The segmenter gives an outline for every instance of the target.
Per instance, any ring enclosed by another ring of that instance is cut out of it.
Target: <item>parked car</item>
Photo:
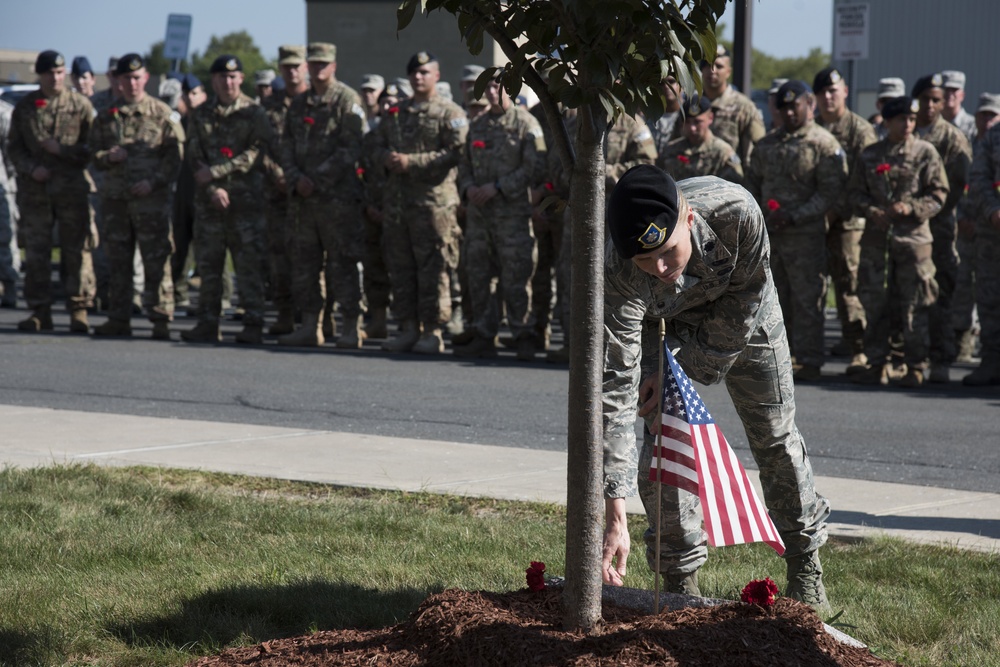
[[[38,84],[9,84],[0,86],[0,98],[9,103],[15,105],[23,97],[29,93],[39,88]]]

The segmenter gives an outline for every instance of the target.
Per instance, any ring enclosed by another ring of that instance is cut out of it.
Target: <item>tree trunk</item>
[[[603,371],[603,321],[605,172],[604,143],[608,120],[601,104],[594,103],[580,107],[577,121],[576,158],[572,174],[570,200],[572,227],[570,357],[568,405],[568,474],[566,556],[566,580],[564,596],[564,627],[568,630],[597,631],[601,622],[603,512],[603,437],[601,392]]]

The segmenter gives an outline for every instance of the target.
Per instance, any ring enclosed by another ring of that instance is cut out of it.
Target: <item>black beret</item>
[[[673,232],[678,220],[678,193],[675,182],[666,172],[652,165],[642,164],[629,169],[616,184],[609,199],[607,211],[607,221],[609,232],[617,252],[622,258],[629,259],[636,255],[649,252],[663,245]]]
[[[136,53],[129,53],[120,57],[116,66],[115,71],[115,75],[125,75],[143,68],[145,64],[142,56]]]
[[[87,57],[83,56],[78,56],[73,59],[71,69],[71,73],[76,76],[80,76],[88,72],[93,73],[93,70]]]
[[[776,94],[776,106],[780,109],[795,102],[800,96],[813,92],[805,82],[798,80],[790,80],[783,84],[778,90]]]
[[[689,97],[686,94],[682,106],[685,118],[694,118],[710,110],[711,108],[711,101],[706,97],[696,94]]]
[[[818,92],[828,87],[843,81],[843,77],[837,69],[833,67],[829,67],[820,71],[814,78],[812,87],[814,91]]]
[[[49,72],[54,68],[65,66],[65,61],[63,56],[59,52],[52,50],[44,50],[37,57],[34,70],[36,74],[41,74]]]
[[[919,98],[922,93],[928,89],[938,87],[943,89],[944,81],[942,75],[939,73],[935,73],[919,78],[915,83],[911,92],[911,97],[915,98]]]
[[[418,68],[432,62],[437,62],[437,58],[431,53],[427,51],[420,51],[411,57],[408,62],[406,71],[408,75]]]
[[[918,107],[918,103],[912,97],[906,96],[901,96],[890,99],[884,103],[881,110],[881,114],[884,120],[888,120],[896,116],[903,114],[916,114]]]
[[[210,68],[210,73],[243,72],[243,66],[239,58],[230,54],[224,54],[217,57],[213,62]]]

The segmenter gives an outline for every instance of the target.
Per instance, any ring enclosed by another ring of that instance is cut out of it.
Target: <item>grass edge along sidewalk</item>
[[[404,619],[427,595],[451,587],[502,591],[524,587],[524,570],[531,560],[543,560],[552,575],[564,571],[564,506],[363,489],[170,469],[72,466],[0,470],[0,665],[178,665],[226,647],[329,628],[386,626]],[[1000,665],[1000,556],[880,538],[853,543],[832,541],[823,551],[827,585],[839,624],[881,656],[910,665]],[[747,580],[768,576],[784,586],[784,563],[765,545],[713,549],[699,579],[705,595],[736,600]],[[633,524],[633,563],[625,585],[651,589],[651,578],[642,557],[641,520]]]

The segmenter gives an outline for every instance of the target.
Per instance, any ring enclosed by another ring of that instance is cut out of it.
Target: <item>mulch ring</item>
[[[768,609],[740,603],[709,607],[690,607],[653,616],[604,602],[602,634],[590,636],[562,631],[562,590],[552,588],[537,592],[525,590],[506,593],[474,592],[452,589],[430,597],[403,623],[384,629],[323,631],[307,636],[267,641],[256,646],[228,650],[219,655],[197,659],[187,667],[382,666],[509,666],[532,665],[678,666],[745,667],[749,665],[831,667],[900,666],[872,655],[869,650],[840,643],[825,631],[821,620],[807,605],[781,597]]]

